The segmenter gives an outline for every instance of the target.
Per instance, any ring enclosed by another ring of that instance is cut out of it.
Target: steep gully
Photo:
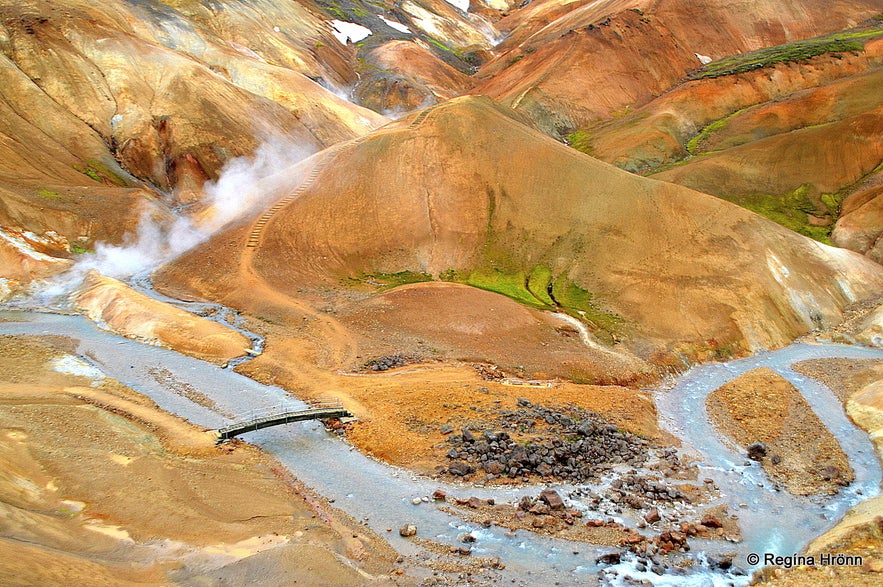
[[[632,559],[603,569],[602,581],[619,585],[626,576],[658,585],[713,585],[746,584],[749,578],[709,569],[702,553],[737,552],[736,565],[751,570],[744,557],[751,552],[793,553],[836,522],[850,506],[879,493],[881,470],[869,438],[849,421],[833,392],[789,368],[794,362],[822,357],[883,358],[883,351],[842,345],[794,344],[786,348],[727,363],[695,367],[655,395],[662,426],[684,441],[684,450],[698,458],[701,478],[712,478],[721,491],[720,501],[739,515],[744,540],[738,544],[690,539],[698,563],[686,575],[659,575],[637,570]],[[595,580],[600,569],[593,561],[612,548],[572,543],[518,530],[513,537],[498,527],[484,528],[464,521],[429,504],[413,505],[411,501],[440,487],[457,496],[473,495],[505,502],[538,493],[539,486],[505,489],[439,483],[370,459],[311,423],[251,432],[246,439],[271,453],[304,483],[389,540],[403,555],[419,554],[423,549],[408,540],[384,531],[411,522],[419,527],[419,536],[454,545],[460,532],[470,531],[478,538],[473,551],[475,556],[500,557],[507,565],[502,578],[524,584],[587,584]],[[281,388],[262,385],[231,370],[249,356],[232,361],[225,369],[164,349],[139,343],[101,330],[81,316],[8,309],[0,311],[0,334],[29,336],[50,334],[66,336],[78,341],[78,354],[112,377],[153,399],[161,408],[207,428],[218,428],[261,410],[305,408]],[[776,490],[757,463],[746,465],[740,450],[721,439],[707,419],[703,400],[710,392],[744,372],[759,367],[770,367],[795,385],[842,446],[857,477],[854,483],[834,497],[805,499]],[[233,327],[252,339],[252,353],[260,353],[264,340],[242,328],[235,312],[218,304],[182,302],[154,292],[145,273],[129,280],[133,287],[158,299]],[[276,203],[255,221],[241,260],[248,268],[272,215],[307,189],[334,153],[326,152],[296,191]],[[193,385],[216,404],[212,410],[176,393],[182,383]],[[148,374],[159,367],[174,375],[162,383]],[[599,517],[576,497],[571,502],[588,517]],[[407,128],[418,126],[434,109],[426,109]],[[580,329],[585,344],[594,348],[598,345]],[[621,517],[622,523],[633,528],[638,520]],[[566,495],[575,487],[560,485],[555,488]],[[331,147],[338,151],[361,139]],[[564,314],[559,319],[577,322]],[[612,475],[600,483],[609,485]]]

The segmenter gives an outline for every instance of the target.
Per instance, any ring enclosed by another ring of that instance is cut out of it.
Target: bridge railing
[[[273,406],[258,409],[254,409],[238,414],[235,420],[237,422],[257,420],[287,413],[300,412],[315,409],[342,409],[343,405],[340,400],[328,398],[330,399],[311,400],[303,402],[285,401]]]

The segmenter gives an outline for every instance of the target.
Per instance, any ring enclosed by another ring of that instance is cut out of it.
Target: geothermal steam
[[[280,190],[297,183],[300,172],[295,166],[313,153],[308,149],[279,138],[264,141],[252,156],[235,158],[225,164],[217,181],[205,183],[200,213],[193,216],[177,216],[170,222],[154,212],[143,211],[136,234],[128,235],[120,245],[97,243],[94,252],[83,256],[73,268],[56,278],[43,292],[52,296],[68,293],[80,284],[87,272],[94,269],[106,276],[117,278],[127,278],[152,268],[177,256],[205,240],[227,223],[276,196]]]

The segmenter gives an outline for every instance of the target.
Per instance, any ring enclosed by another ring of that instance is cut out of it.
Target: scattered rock
[[[440,489],[436,489],[433,493],[432,495],[432,499],[436,501],[443,501],[447,498],[447,494],[444,490]]]
[[[708,561],[709,565],[712,569],[729,570],[733,565],[733,555],[724,555],[719,558],[709,558]]]
[[[751,443],[747,448],[747,455],[749,459],[756,461],[761,461],[767,454],[768,449],[764,442],[758,442]]]
[[[458,476],[465,476],[470,474],[475,471],[475,468],[467,463],[459,461],[453,463],[448,467],[448,471],[453,475]]]
[[[553,510],[559,510],[564,509],[564,503],[560,495],[555,490],[547,489],[540,492],[539,499],[548,505]]]
[[[656,522],[660,521],[661,517],[657,508],[653,508],[652,510],[645,515],[643,517],[646,522],[652,524]]]
[[[364,368],[369,368],[374,371],[384,371],[414,363],[419,363],[422,359],[417,356],[398,354],[385,356],[370,360],[364,364]]]
[[[596,559],[596,563],[601,564],[615,565],[621,563],[621,554],[617,552],[602,555]]]
[[[417,535],[417,530],[416,526],[412,525],[405,525],[400,528],[399,532],[400,536],[405,537],[411,537]]]
[[[551,509],[549,505],[542,503],[536,503],[527,511],[536,515],[544,515],[550,513]]]
[[[721,520],[716,516],[712,514],[705,514],[701,519],[701,525],[710,528],[722,528],[723,524]]]
[[[454,446],[446,454],[453,462],[464,462],[487,473],[487,480],[503,477],[528,480],[531,474],[579,483],[595,479],[612,464],[642,465],[649,457],[649,441],[622,430],[595,414],[573,407],[562,410],[536,405],[521,397],[518,410],[501,410],[499,420],[503,430],[484,430],[479,434],[464,428],[461,434],[450,434],[446,440]],[[533,430],[538,421],[545,422],[541,435],[524,444],[513,442],[505,428],[516,429],[522,432]],[[678,457],[673,453],[665,456],[666,466],[674,471],[679,467]],[[453,469],[450,473],[462,477],[463,467]]]
[[[505,472],[506,468],[503,464],[498,461],[495,460],[491,461],[487,461],[483,466],[484,470],[493,475],[498,475]]]

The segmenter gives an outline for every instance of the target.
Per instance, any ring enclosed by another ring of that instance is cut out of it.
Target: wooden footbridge
[[[265,428],[294,422],[310,420],[320,420],[336,418],[353,418],[352,414],[337,401],[323,401],[309,404],[305,407],[283,406],[251,413],[249,419],[231,424],[215,431],[218,443],[231,439],[241,434]]]

